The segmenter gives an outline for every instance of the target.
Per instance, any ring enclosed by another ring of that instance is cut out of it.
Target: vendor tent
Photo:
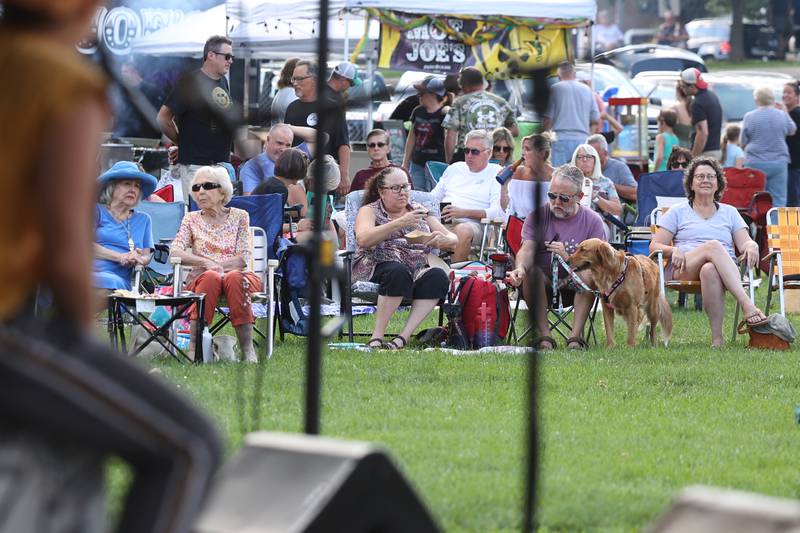
[[[498,1],[474,0],[461,0],[444,3],[427,0],[330,0],[329,11],[332,17],[346,9],[351,11],[366,8],[388,9],[407,13],[437,15],[454,15],[479,18],[490,16],[498,16],[586,22],[594,20],[596,12],[596,0],[502,0]],[[314,2],[298,2],[294,0],[239,0],[229,2],[229,14],[239,20],[251,22],[261,22],[275,18],[300,19],[317,19],[319,15],[319,6]]]
[[[165,55],[170,55],[186,57],[201,57],[205,42],[211,35],[226,35],[226,5],[222,3],[205,11],[192,13],[176,24],[171,25],[133,41],[132,46],[132,52],[136,54]]]

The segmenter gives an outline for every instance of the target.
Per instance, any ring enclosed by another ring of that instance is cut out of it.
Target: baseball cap
[[[350,81],[351,86],[361,85],[362,82],[358,75],[357,70],[355,65],[349,62],[340,62],[333,70],[331,75],[335,74]]]
[[[684,84],[691,85],[695,85],[699,89],[708,89],[708,83],[702,79],[701,72],[696,68],[687,68],[681,72],[681,80]]]
[[[418,90],[421,93],[430,93],[435,94],[441,97],[445,95],[446,91],[444,84],[444,80],[442,78],[434,77],[429,77],[419,83],[414,84],[414,88]]]

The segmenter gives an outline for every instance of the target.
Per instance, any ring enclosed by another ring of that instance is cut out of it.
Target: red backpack
[[[461,279],[456,294],[461,310],[461,319],[467,339],[473,348],[479,348],[498,344],[506,337],[510,324],[510,308],[507,290],[492,280],[487,281],[476,276],[467,276]]]

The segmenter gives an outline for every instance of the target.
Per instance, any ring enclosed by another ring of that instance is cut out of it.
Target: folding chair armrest
[[[340,251],[338,252],[339,256],[346,260],[350,260],[354,254],[356,252],[351,250],[350,250],[346,250],[344,251]]]
[[[760,261],[766,261],[766,260],[779,257],[781,255],[781,251],[778,249],[772,251],[763,257]]]
[[[657,250],[650,252],[648,256],[651,260],[663,261],[664,257],[664,251],[662,250]]]

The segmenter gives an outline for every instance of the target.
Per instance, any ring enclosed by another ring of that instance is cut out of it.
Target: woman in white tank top
[[[501,189],[501,206],[506,212],[506,216],[514,215],[524,219],[531,211],[547,202],[547,195],[553,170],[550,159],[551,144],[554,140],[554,135],[549,132],[526,136],[522,142],[523,165],[518,166],[512,177]],[[535,197],[538,189],[538,198]]]

